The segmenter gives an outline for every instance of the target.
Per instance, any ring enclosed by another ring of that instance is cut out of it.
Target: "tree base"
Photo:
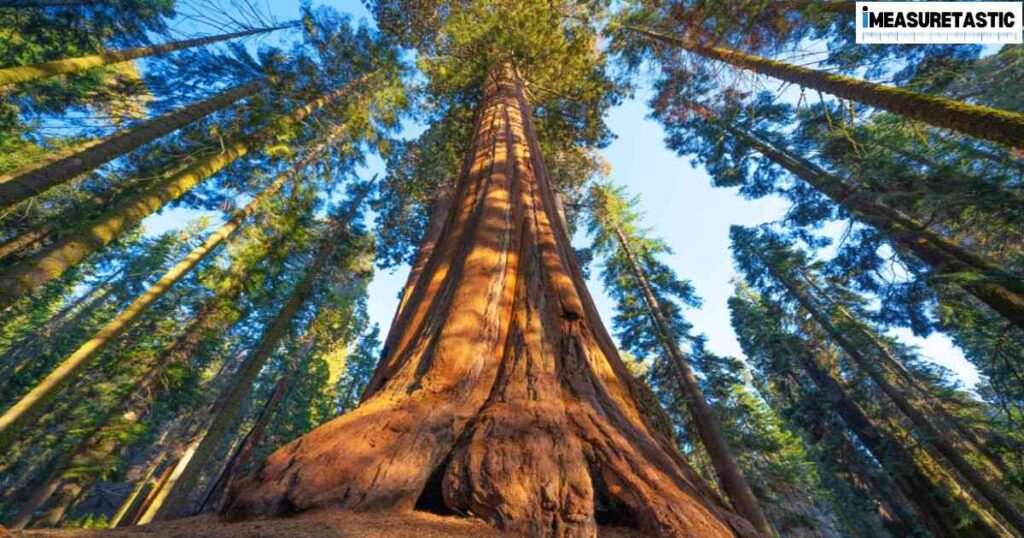
[[[264,519],[235,522],[229,522],[211,515],[162,522],[144,526],[112,530],[63,529],[25,531],[9,535],[27,538],[133,538],[142,534],[148,537],[201,538],[249,538],[257,536],[272,538],[503,538],[517,535],[495,529],[479,520],[453,516],[442,516],[418,511],[402,512],[357,513],[342,511],[323,510],[305,513],[292,518]],[[613,528],[601,528],[598,535],[602,538],[639,538],[645,535],[627,529]]]
[[[759,534],[700,479],[679,454],[650,392],[626,369],[591,300],[545,172],[521,81],[504,76],[491,82],[478,115],[472,147],[445,222],[426,261],[413,275],[395,318],[384,354],[361,406],[278,449],[250,476],[234,484],[225,511],[235,517],[275,516],[322,508],[357,510],[412,510],[417,504],[438,506],[483,520],[499,528],[532,537],[594,538],[600,521],[631,524],[651,536],[718,538]]]

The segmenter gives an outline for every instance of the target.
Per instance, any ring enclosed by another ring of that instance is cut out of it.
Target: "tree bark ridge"
[[[552,187],[547,181],[522,82],[506,75],[491,77],[481,103],[467,165],[456,188],[445,226],[394,324],[387,349],[361,406],[281,448],[231,490],[226,511],[235,517],[287,513],[321,507],[408,510],[425,498],[486,520],[499,527],[538,536],[596,536],[598,512],[656,535],[756,536],[760,533],[734,512],[692,471],[650,414],[660,412],[644,407],[639,384],[629,375],[588,296],[566,232],[556,217]]]

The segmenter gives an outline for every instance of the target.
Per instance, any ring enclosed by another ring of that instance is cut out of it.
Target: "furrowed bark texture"
[[[626,370],[599,318],[572,253],[567,232],[557,218],[552,186],[548,183],[522,85],[507,76],[488,83],[467,158],[445,227],[392,328],[393,336],[362,406],[279,449],[251,476],[236,483],[225,511],[234,516],[272,515],[323,507],[406,510],[418,504],[440,504],[531,536],[596,536],[598,516],[631,523],[655,536],[758,536],[752,525],[734,513],[698,477],[675,450],[667,433],[653,425],[659,411],[644,407],[646,393]]]

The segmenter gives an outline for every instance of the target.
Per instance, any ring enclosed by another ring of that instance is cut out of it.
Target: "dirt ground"
[[[0,538],[11,536],[29,538],[141,538],[156,537],[179,538],[270,538],[274,537],[305,538],[454,538],[462,537],[483,538],[511,537],[516,535],[498,531],[479,520],[435,515],[423,512],[397,513],[356,513],[336,511],[318,511],[287,518],[252,520],[229,522],[210,515],[114,530],[33,530],[9,534],[0,529]],[[602,538],[638,538],[645,535],[633,531],[622,529],[603,529],[600,534]]]

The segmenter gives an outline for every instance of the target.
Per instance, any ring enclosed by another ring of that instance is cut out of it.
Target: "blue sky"
[[[729,251],[728,230],[731,224],[754,225],[778,219],[785,212],[786,204],[778,199],[744,200],[731,189],[713,188],[706,173],[665,148],[662,126],[648,117],[646,88],[641,87],[635,98],[626,101],[609,112],[608,124],[618,138],[603,152],[612,167],[611,179],[640,196],[640,206],[645,216],[645,222],[673,248],[674,254],[666,260],[682,277],[692,282],[703,301],[702,308],[688,310],[687,316],[697,332],[707,334],[709,349],[720,354],[738,356],[742,354],[730,325],[726,301],[732,292],[735,273]],[[977,373],[945,336],[934,334],[926,339],[914,338],[907,330],[893,332],[905,342],[919,346],[924,357],[949,368],[969,387],[977,381]],[[397,296],[405,282],[408,267],[378,272],[370,286],[369,315],[386,332],[397,304]],[[195,211],[168,211],[147,221],[149,232],[162,230],[195,216]],[[348,0],[315,2],[352,14],[356,20],[371,18],[361,2]],[[265,4],[280,21],[298,17],[298,2],[274,0]],[[595,278],[589,284],[605,321],[611,321],[613,305]],[[381,159],[370,155],[365,177],[384,172]]]

